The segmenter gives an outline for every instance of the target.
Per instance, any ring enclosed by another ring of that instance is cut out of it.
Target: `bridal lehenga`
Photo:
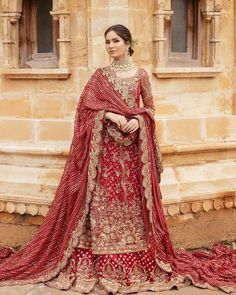
[[[37,234],[23,248],[16,252],[7,247],[0,250],[0,285],[26,284],[44,282],[50,287],[86,293],[101,289],[106,293],[129,293],[149,290],[162,291],[175,287],[179,288],[191,284],[203,288],[220,289],[228,293],[236,291],[236,251],[216,243],[210,250],[190,252],[173,248],[163,213],[159,183],[162,170],[161,157],[155,131],[154,108],[150,85],[146,71],[140,67],[134,76],[129,78],[120,78],[111,66],[97,69],[85,87],[77,107],[73,139],[62,177],[53,202],[47,215]],[[116,125],[104,117],[105,111],[123,115],[128,119],[137,118],[140,127],[136,132],[129,134],[121,132]]]

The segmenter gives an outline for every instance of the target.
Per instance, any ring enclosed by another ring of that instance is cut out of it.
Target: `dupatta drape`
[[[74,134],[62,177],[53,202],[44,221],[36,235],[20,250],[12,254],[10,250],[3,248],[0,252],[2,259],[0,266],[0,285],[45,282],[56,276],[66,263],[78,241],[82,231],[82,227],[89,210],[89,204],[95,183],[101,140],[101,134],[105,111],[111,111],[128,117],[137,116],[140,122],[139,145],[140,168],[142,172],[140,176],[142,187],[143,201],[146,219],[145,224],[152,252],[159,265],[167,271],[171,271],[172,258],[174,254],[165,221],[160,200],[159,179],[160,171],[160,154],[155,139],[155,127],[154,120],[149,110],[142,108],[132,109],[123,101],[119,93],[115,91],[108,79],[102,73],[100,68],[90,78],[81,96],[76,113],[74,129]]]

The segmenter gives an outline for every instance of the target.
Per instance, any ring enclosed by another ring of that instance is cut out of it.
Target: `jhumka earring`
[[[129,52],[130,48],[131,47],[128,47],[127,52],[128,57],[132,56],[130,54],[130,50]]]

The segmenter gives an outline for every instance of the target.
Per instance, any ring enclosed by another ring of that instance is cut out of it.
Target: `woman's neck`
[[[114,59],[111,64],[111,67],[114,71],[119,72],[124,72],[132,70],[134,67],[135,69],[135,64],[133,63],[131,59],[122,59],[120,60]]]

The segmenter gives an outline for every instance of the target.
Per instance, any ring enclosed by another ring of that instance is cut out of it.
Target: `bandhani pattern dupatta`
[[[74,134],[62,177],[53,202],[44,221],[36,235],[21,249],[15,253],[5,248],[1,249],[0,254],[2,262],[0,266],[0,285],[23,284],[45,282],[56,276],[66,264],[73,250],[77,246],[84,222],[89,210],[91,195],[95,185],[100,148],[102,138],[101,134],[105,111],[111,111],[128,117],[137,116],[140,122],[140,133],[139,137],[140,145],[140,166],[142,173],[140,177],[142,184],[143,203],[145,207],[145,224],[153,255],[160,266],[167,271],[171,271],[172,258],[174,254],[165,221],[160,200],[159,176],[162,171],[159,148],[155,140],[155,123],[150,111],[144,108],[132,109],[123,101],[119,93],[112,86],[107,77],[102,74],[102,70],[98,69],[90,78],[81,96],[76,113],[74,129]]]
[[[26,284],[31,283],[45,282],[55,277],[65,266],[73,250],[77,246],[89,208],[92,193],[96,182],[97,170],[101,148],[103,123],[105,111],[110,111],[128,117],[137,117],[140,123],[139,134],[139,155],[141,194],[143,209],[144,222],[149,250],[159,267],[170,274],[169,279],[174,279],[181,284],[191,282],[195,285],[204,288],[219,288],[228,293],[236,291],[236,251],[219,244],[215,244],[210,251],[196,251],[191,253],[184,250],[174,250],[171,242],[163,213],[159,183],[162,170],[160,151],[156,140],[154,119],[149,109],[143,108],[131,108],[123,101],[119,92],[114,89],[106,76],[102,74],[102,69],[98,69],[89,80],[81,96],[76,112],[74,134],[62,177],[53,202],[44,221],[36,235],[21,249],[15,253],[9,248],[0,248],[0,285]]]

